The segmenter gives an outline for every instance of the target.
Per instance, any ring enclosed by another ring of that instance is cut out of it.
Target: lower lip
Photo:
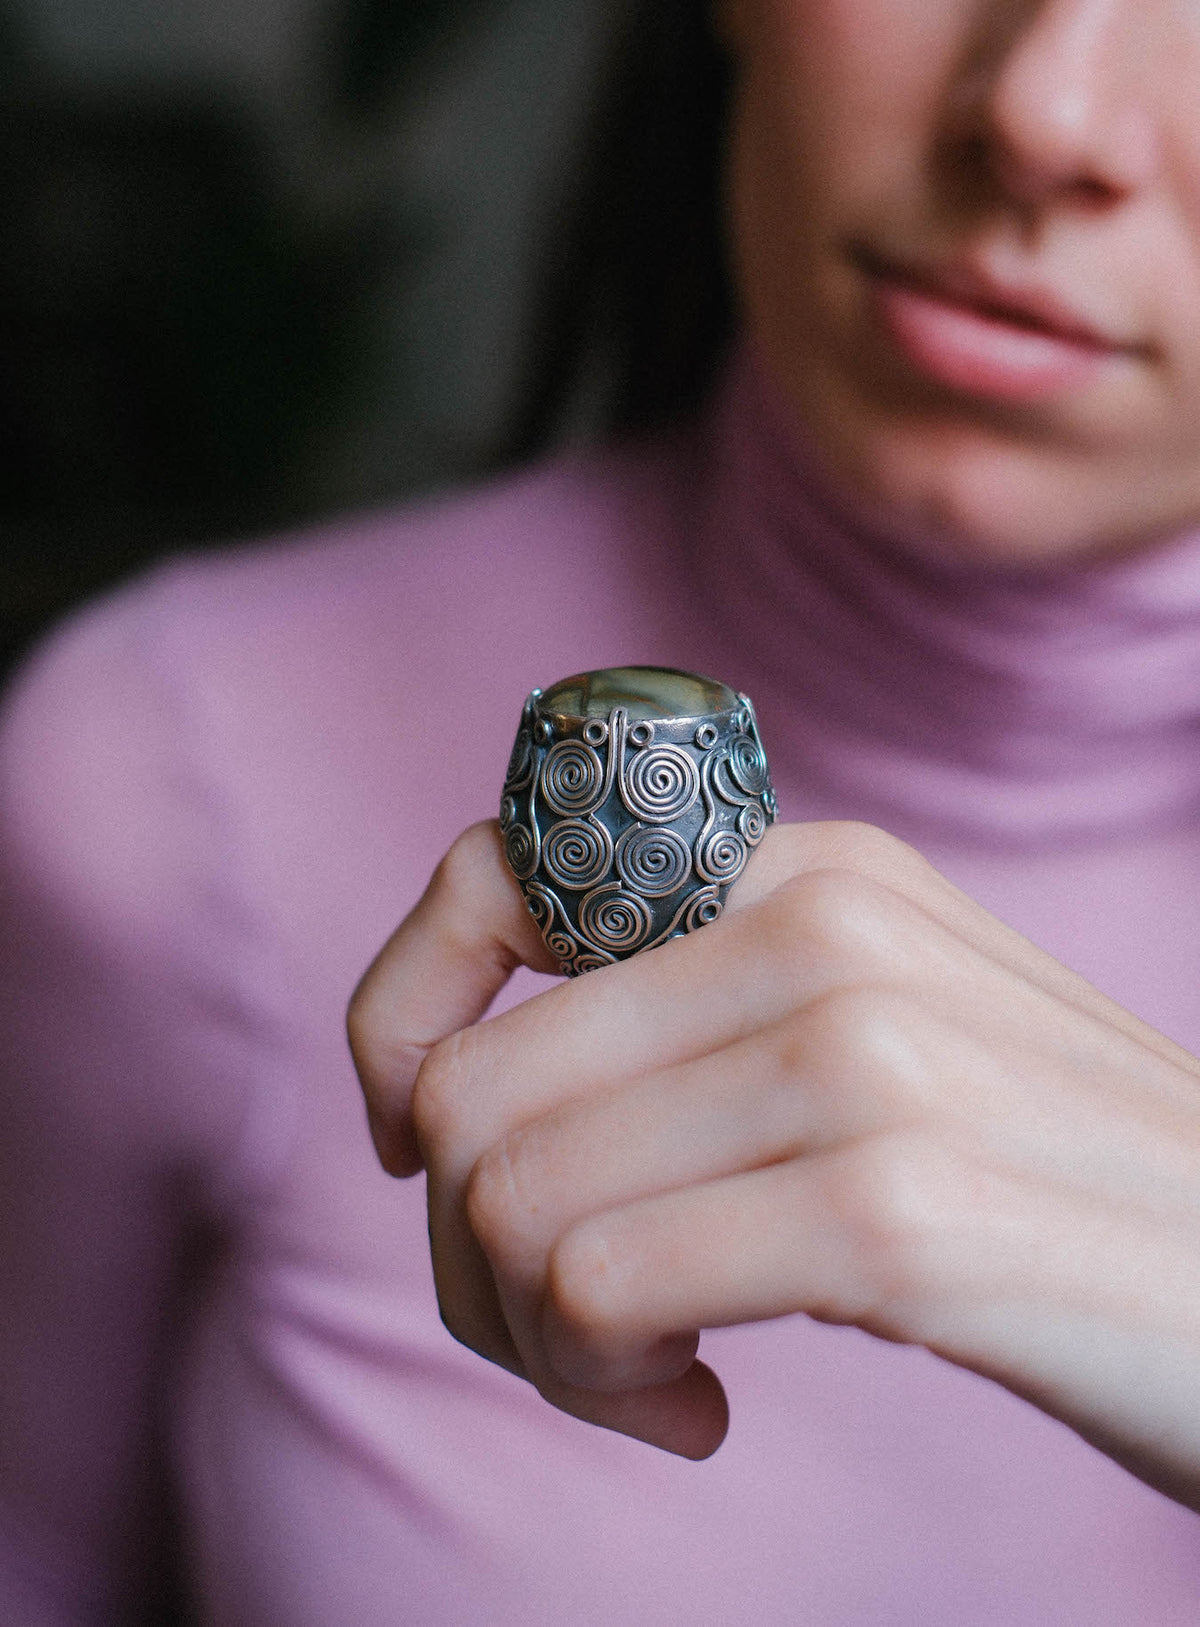
[[[1119,352],[1104,346],[1027,328],[884,277],[873,277],[872,284],[878,314],[888,335],[909,363],[929,380],[959,392],[1003,402],[1036,402],[1086,386]]]

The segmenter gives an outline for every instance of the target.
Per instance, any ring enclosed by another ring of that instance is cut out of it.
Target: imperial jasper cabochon
[[[500,812],[506,856],[546,942],[567,976],[595,969],[707,924],[721,915],[727,893],[775,816],[776,804],[750,698],[713,679],[665,668],[624,667],[576,675],[530,694],[524,707],[505,781]]]

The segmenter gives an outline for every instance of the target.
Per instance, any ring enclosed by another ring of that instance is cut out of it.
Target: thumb
[[[409,1111],[412,1087],[424,1056],[437,1041],[479,1020],[519,964],[541,972],[559,972],[558,964],[545,946],[505,860],[499,825],[491,820],[470,827],[458,837],[436,869],[421,899],[384,945],[361,979],[348,1005],[347,1026],[350,1048],[365,1098],[371,1133],[381,1164],[393,1175],[415,1174],[422,1167]]]

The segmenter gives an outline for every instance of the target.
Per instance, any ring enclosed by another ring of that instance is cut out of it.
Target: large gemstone
[[[698,718],[735,709],[739,705],[736,693],[722,682],[681,670],[649,667],[620,667],[589,672],[562,679],[544,692],[537,702],[539,711],[568,718],[606,718],[615,706],[626,708],[631,722],[668,718]]]

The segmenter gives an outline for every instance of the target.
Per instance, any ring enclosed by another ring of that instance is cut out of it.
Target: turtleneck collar
[[[1200,532],[1131,559],[1034,572],[940,562],[839,515],[804,465],[779,399],[747,346],[736,352],[707,427],[705,515],[692,542],[694,571],[731,670],[754,695],[778,774],[845,816],[870,818],[913,833],[935,829],[969,838],[1047,843],[1173,823],[1200,808]]]

